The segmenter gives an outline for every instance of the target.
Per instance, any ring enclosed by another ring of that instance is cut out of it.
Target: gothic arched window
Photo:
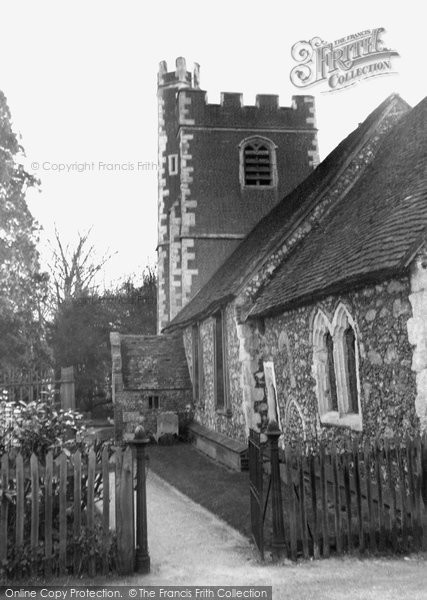
[[[359,360],[356,333],[354,323],[347,308],[341,303],[337,308],[335,312],[332,327],[332,334],[335,346],[334,352],[335,356],[337,388],[339,400],[340,415],[350,414],[357,415],[360,413],[359,404],[359,384],[358,380]]]
[[[265,138],[250,138],[241,142],[240,149],[240,178],[242,187],[274,187],[277,183],[276,157],[275,146],[270,140]]]
[[[348,426],[358,430],[362,430],[362,422],[360,404],[359,361],[358,341],[355,324],[347,308],[341,303],[336,310],[331,323],[322,310],[318,311],[313,322],[313,374],[316,380],[316,393],[318,401],[320,420],[324,424]]]
[[[343,341],[346,363],[347,387],[348,398],[347,399],[347,408],[349,413],[359,413],[358,401],[357,382],[356,359],[356,339],[354,329],[349,325],[344,332]]]
[[[325,344],[327,355],[327,379],[329,395],[329,406],[330,410],[338,412],[338,403],[336,383],[335,366],[334,361],[333,344],[333,340],[331,335],[329,331],[325,335]]]

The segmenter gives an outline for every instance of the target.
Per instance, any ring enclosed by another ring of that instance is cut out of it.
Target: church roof
[[[191,385],[183,343],[182,336],[172,335],[120,335],[121,346],[123,382],[125,390],[156,390],[191,389]]]
[[[166,329],[179,327],[210,314],[236,296],[245,283],[258,271],[271,253],[283,243],[286,239],[313,209],[322,196],[345,170],[352,159],[375,131],[379,123],[388,112],[397,106],[402,110],[409,110],[408,106],[398,95],[393,94],[382,103],[366,118],[364,122],[339,144],[305,180],[280,202],[260,221],[210,279],[170,323]]]
[[[427,226],[427,97],[405,115],[386,136],[374,159],[353,187],[328,213],[290,256],[277,270],[272,280],[260,294],[250,312],[251,315],[265,315],[317,296],[335,292],[350,285],[401,272],[405,269],[424,240]]]

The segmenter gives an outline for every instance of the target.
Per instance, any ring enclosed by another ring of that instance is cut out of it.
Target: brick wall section
[[[145,336],[110,334],[112,352],[113,372],[113,399],[115,415],[116,438],[129,437],[139,423],[143,423],[146,429],[154,433],[156,429],[157,416],[159,412],[170,411],[178,412],[181,423],[188,415],[188,408],[192,403],[192,389],[181,335]],[[149,408],[148,396],[159,396],[159,410]]]
[[[220,105],[207,104],[205,91],[198,89],[199,75],[198,64],[193,77],[187,70],[184,59],[178,59],[175,72],[168,73],[165,62],[160,64],[158,93],[159,103],[159,133],[158,288],[158,333],[162,330],[167,324],[202,286],[233,251],[241,240],[270,209],[309,174],[318,161],[317,134],[315,127],[314,101],[311,96],[294,96],[290,107],[279,107],[277,95],[258,95],[254,106],[242,106],[241,94],[223,93]],[[278,185],[270,189],[250,189],[240,187],[240,143],[253,135],[267,137],[276,147]],[[170,154],[178,154],[179,175],[170,175],[168,171],[168,158]]]

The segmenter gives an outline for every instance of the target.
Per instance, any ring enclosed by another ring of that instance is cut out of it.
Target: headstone
[[[178,414],[174,412],[161,412],[157,417],[157,440],[163,435],[178,435],[179,429],[178,418]]]

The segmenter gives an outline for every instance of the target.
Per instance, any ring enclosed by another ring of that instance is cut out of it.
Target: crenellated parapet
[[[179,125],[191,125],[205,127],[214,127],[251,128],[269,130],[279,129],[284,130],[315,130],[316,125],[315,120],[314,98],[310,96],[293,96],[291,106],[279,106],[279,96],[270,94],[257,94],[255,105],[243,105],[243,94],[225,92],[221,93],[221,99],[220,104],[208,104],[206,92],[200,89],[188,88],[179,89],[178,97]]]
[[[176,67],[174,71],[168,71],[166,60],[159,63],[158,80],[158,88],[162,87],[175,86],[180,83],[186,85],[193,86],[197,89],[199,87],[200,77],[200,66],[195,62],[193,73],[187,70],[185,58],[179,56],[176,60]]]

